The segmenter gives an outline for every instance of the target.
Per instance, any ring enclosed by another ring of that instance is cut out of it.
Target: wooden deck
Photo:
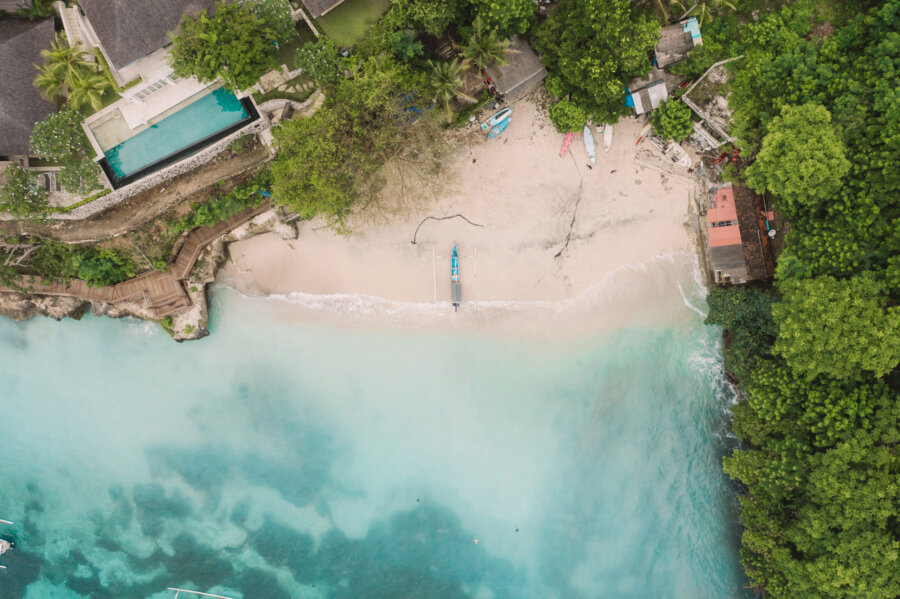
[[[189,234],[175,260],[165,271],[149,271],[116,285],[101,287],[90,287],[81,279],[52,279],[36,276],[22,276],[17,283],[30,293],[41,295],[69,296],[89,301],[99,301],[113,304],[126,301],[141,301],[159,319],[191,306],[191,302],[182,283],[189,275],[204,248],[211,242],[233,229],[238,227],[271,208],[271,204],[267,202],[258,207],[248,209],[214,225],[198,228]],[[16,292],[20,290],[0,285],[0,292]]]

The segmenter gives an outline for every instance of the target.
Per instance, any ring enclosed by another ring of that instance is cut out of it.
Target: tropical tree
[[[99,180],[101,172],[100,168],[97,163],[85,156],[82,160],[65,165],[60,171],[58,177],[60,183],[65,190],[70,193],[85,195],[102,187]]]
[[[86,52],[78,46],[70,46],[64,33],[58,32],[50,48],[40,51],[44,61],[44,66],[35,65],[39,72],[34,84],[48,100],[55,101],[63,86],[71,89],[79,77],[96,70],[96,65],[88,60]]]
[[[295,67],[301,70],[305,76],[314,81],[319,87],[330,88],[343,78],[343,69],[336,49],[331,41],[325,38],[321,38],[312,44],[308,43],[298,49],[295,59]]]
[[[395,57],[404,62],[408,62],[416,56],[420,56],[423,52],[423,45],[421,41],[416,40],[414,32],[409,30],[397,30],[391,38],[391,48]]]
[[[704,0],[694,1],[689,8],[685,9],[686,2],[683,0],[672,0],[671,5],[679,10],[685,10],[681,18],[689,16],[697,16],[700,24],[702,25],[712,20],[714,13],[720,12],[723,8],[728,8],[732,10],[736,9],[735,4],[729,0]]]
[[[278,43],[281,44],[287,44],[293,39],[296,34],[295,23],[292,16],[292,11],[288,0],[253,0],[251,7],[252,12],[269,27]]]
[[[38,157],[48,160],[66,163],[76,161],[88,145],[88,141],[81,126],[82,118],[80,114],[68,107],[64,107],[59,111],[48,115],[45,119],[34,126],[30,138],[29,145]]]
[[[506,55],[510,52],[510,40],[501,40],[496,29],[487,30],[483,20],[479,14],[473,22],[473,30],[466,43],[462,48],[462,54],[464,58],[464,62],[475,66],[476,70],[480,72],[483,68],[493,63],[501,65],[507,65]]]
[[[844,280],[827,276],[801,280],[791,280],[782,284],[783,300],[774,306],[773,314],[779,329],[779,337],[775,344],[775,352],[783,356],[794,372],[808,378],[824,375],[840,379],[855,378],[864,371],[883,377],[900,363],[900,307],[886,307],[887,301],[885,285],[869,272]]]
[[[831,122],[831,116],[828,110],[819,104],[808,103],[800,106],[784,105],[780,115],[773,119],[756,160],[746,171],[746,182],[758,192],[769,191],[782,200],[781,210],[790,218],[797,216],[806,211],[813,213],[840,190],[841,178],[850,170],[850,163],[845,156],[845,147]]]
[[[652,112],[652,122],[654,130],[662,139],[680,141],[685,139],[691,135],[693,131],[692,112],[682,101],[670,100],[663,103]]]
[[[47,192],[35,182],[35,174],[17,165],[9,165],[6,170],[3,184],[0,188],[0,211],[5,212],[19,218],[39,215],[47,210]]]
[[[534,0],[469,0],[472,12],[477,20],[483,20],[486,28],[497,29],[505,35],[516,33],[524,34],[536,17],[536,8]]]
[[[397,27],[413,27],[435,37],[440,37],[451,23],[457,18],[460,7],[460,0],[394,0],[388,15]]]
[[[587,120],[587,116],[584,110],[578,105],[568,100],[562,99],[551,105],[548,111],[549,117],[557,131],[561,133],[566,133],[576,131],[580,131],[585,125]]]
[[[95,112],[100,110],[103,106],[103,97],[105,93],[111,89],[111,83],[108,77],[101,73],[93,72],[86,72],[75,77],[69,88],[69,94],[68,101],[72,108],[79,111],[84,105],[89,105]]]
[[[274,66],[274,58],[276,33],[245,4],[231,4],[220,0],[216,5],[214,16],[210,17],[205,9],[194,17],[187,16],[182,21],[176,34],[171,34],[173,46],[168,57],[176,76],[183,77],[196,76],[201,82],[211,82],[219,78],[232,90],[246,89],[252,86],[262,74]]]
[[[651,67],[646,53],[659,39],[659,25],[629,0],[569,0],[556,7],[536,33],[535,43],[550,74],[557,76],[562,85],[560,97],[567,95],[598,122],[609,121],[628,112],[623,105],[625,84],[631,78],[646,75]]]
[[[469,102],[476,102],[477,100],[461,91],[464,85],[463,74],[466,70],[466,65],[460,62],[453,62],[445,61],[434,63],[429,58],[428,63],[432,70],[430,83],[435,99],[441,103],[447,116],[452,115],[451,100],[459,99]]]

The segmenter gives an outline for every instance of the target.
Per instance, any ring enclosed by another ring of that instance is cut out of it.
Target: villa
[[[32,0],[0,0],[0,12],[14,12],[20,10],[26,10],[32,8]]]
[[[36,73],[33,65],[42,63],[41,50],[49,48],[54,38],[54,26],[53,19],[34,21],[11,17],[0,20],[0,98],[0,162],[12,161],[27,167],[32,153],[29,142],[33,126],[55,111],[55,106],[44,98],[32,84]]]
[[[746,187],[734,186],[730,184],[718,185],[711,190],[707,215],[708,263],[715,282],[719,284],[730,283],[737,284],[770,278],[774,272],[774,257],[772,245],[767,232],[767,223],[774,219],[772,212],[765,211],[761,198]]]
[[[318,18],[327,13],[342,3],[345,0],[302,0],[303,4],[314,19]]]
[[[80,6],[68,7],[57,1],[56,6],[70,43],[80,44],[100,60],[105,61],[120,90],[121,99],[86,119],[83,126],[111,187],[118,188],[180,160],[239,129],[257,118],[258,114],[250,98],[241,99],[217,83],[203,83],[194,78],[177,78],[168,62],[169,32],[176,32],[184,16],[214,9],[214,0],[146,0],[138,6],[128,0],[81,0]]]

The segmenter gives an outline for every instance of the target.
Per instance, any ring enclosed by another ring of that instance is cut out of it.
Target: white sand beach
[[[230,246],[231,261],[219,272],[218,280],[246,294],[362,294],[403,302],[446,302],[449,298],[449,255],[454,241],[460,250],[464,301],[552,301],[575,297],[616,269],[680,251],[693,251],[688,222],[696,186],[688,175],[667,174],[635,161],[640,123],[628,117],[616,124],[612,150],[604,153],[599,135],[597,163],[591,168],[579,133],[567,157],[559,157],[562,139],[533,101],[517,102],[510,127],[499,139],[489,140],[474,131],[458,152],[449,175],[438,182],[441,190],[435,197],[409,202],[395,217],[350,221],[351,235],[339,235],[318,222],[300,223],[299,239],[286,241],[273,234],[258,236]],[[424,222],[412,244],[417,226],[428,216],[439,218],[459,213],[475,225],[460,218]]]

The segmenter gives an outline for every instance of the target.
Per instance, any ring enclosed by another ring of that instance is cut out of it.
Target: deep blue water
[[[387,323],[326,324],[295,316],[293,306],[216,291],[212,336],[199,342],[176,345],[155,325],[87,316],[83,321],[0,321],[0,440],[0,517],[16,522],[0,530],[18,546],[0,559],[0,596],[7,598],[165,598],[167,586],[179,586],[246,599],[317,598],[545,599],[745,597],[738,559],[734,490],[720,470],[728,421],[716,330],[702,326],[701,316],[686,307],[657,326],[640,324],[589,331],[563,338],[525,337],[437,327],[395,327]]]
[[[120,179],[154,163],[226,128],[249,117],[247,112],[234,94],[223,88],[219,88],[109,150],[105,154],[112,169]]]

